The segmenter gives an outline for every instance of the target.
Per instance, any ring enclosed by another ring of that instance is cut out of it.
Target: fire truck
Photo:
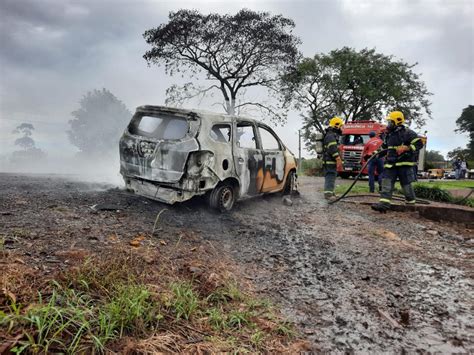
[[[339,144],[339,152],[343,161],[342,165],[338,164],[337,169],[338,174],[343,178],[347,178],[351,176],[356,176],[359,172],[362,166],[362,153],[364,148],[364,144],[369,140],[369,134],[371,131],[375,131],[378,137],[385,129],[387,126],[378,122],[369,120],[362,120],[358,121],[348,122],[343,126]],[[367,167],[361,174],[368,175]]]
[[[365,162],[362,158],[362,154],[365,144],[369,139],[369,133],[372,131],[376,132],[377,137],[378,136],[385,131],[386,125],[372,120],[362,120],[358,121],[348,122],[343,126],[339,144],[339,152],[344,164],[338,164],[337,169],[338,175],[343,178],[347,178],[357,175]],[[426,136],[419,136],[423,139],[424,145],[423,149],[419,152],[418,167],[418,171],[423,171],[425,158],[426,144]],[[367,167],[362,171],[362,175],[368,175],[368,170]]]

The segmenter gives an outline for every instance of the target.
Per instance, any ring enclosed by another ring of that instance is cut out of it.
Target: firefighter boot
[[[405,197],[405,204],[414,205],[416,204],[416,198],[414,190],[412,184],[408,184],[403,186],[402,187]]]
[[[378,203],[372,204],[371,207],[372,209],[381,213],[386,213],[390,208],[390,204],[384,202],[380,202]]]
[[[329,201],[332,201],[336,199],[334,192],[326,191],[324,193],[324,198]]]

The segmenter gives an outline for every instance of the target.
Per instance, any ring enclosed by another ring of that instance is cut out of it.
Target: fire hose
[[[333,204],[345,198],[354,197],[371,196],[373,195],[351,195],[347,196],[347,195],[360,178],[364,169],[365,169],[369,162],[380,154],[384,152],[388,151],[388,149],[384,149],[377,152],[370,157],[365,163],[360,170],[358,174],[354,179],[354,180],[347,190],[339,197],[336,199],[328,202],[329,204]],[[424,204],[429,204],[430,202],[425,200],[417,199],[416,198],[416,202]],[[401,200],[403,199],[398,196],[396,196],[392,198],[397,200]]]

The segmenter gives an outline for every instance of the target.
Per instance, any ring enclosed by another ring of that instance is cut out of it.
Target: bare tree
[[[280,77],[297,62],[299,55],[297,48],[300,40],[292,34],[295,22],[280,15],[272,16],[266,12],[256,12],[244,9],[234,15],[202,14],[195,10],[181,10],[169,13],[169,22],[148,30],[144,34],[145,41],[153,47],[143,55],[149,64],[164,64],[166,73],[170,75],[183,71],[195,79],[202,74],[212,83],[205,86],[198,86],[191,82],[181,86],[174,85],[167,90],[167,103],[178,103],[191,98],[201,98],[220,92],[224,100],[224,109],[229,114],[235,114],[237,110],[247,106],[258,107],[275,120],[284,120],[285,116],[280,113],[277,107],[261,102],[243,99],[245,89],[263,87],[271,91],[279,90],[277,86]]]

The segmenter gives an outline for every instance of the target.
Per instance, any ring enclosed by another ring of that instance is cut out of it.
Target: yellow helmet
[[[401,111],[391,111],[386,118],[387,121],[393,121],[393,123],[395,126],[399,126],[403,124],[404,124],[405,120],[404,115]]]
[[[344,125],[344,121],[339,117],[335,116],[337,117],[333,117],[329,122],[329,127],[333,127],[337,129],[339,129]]]

